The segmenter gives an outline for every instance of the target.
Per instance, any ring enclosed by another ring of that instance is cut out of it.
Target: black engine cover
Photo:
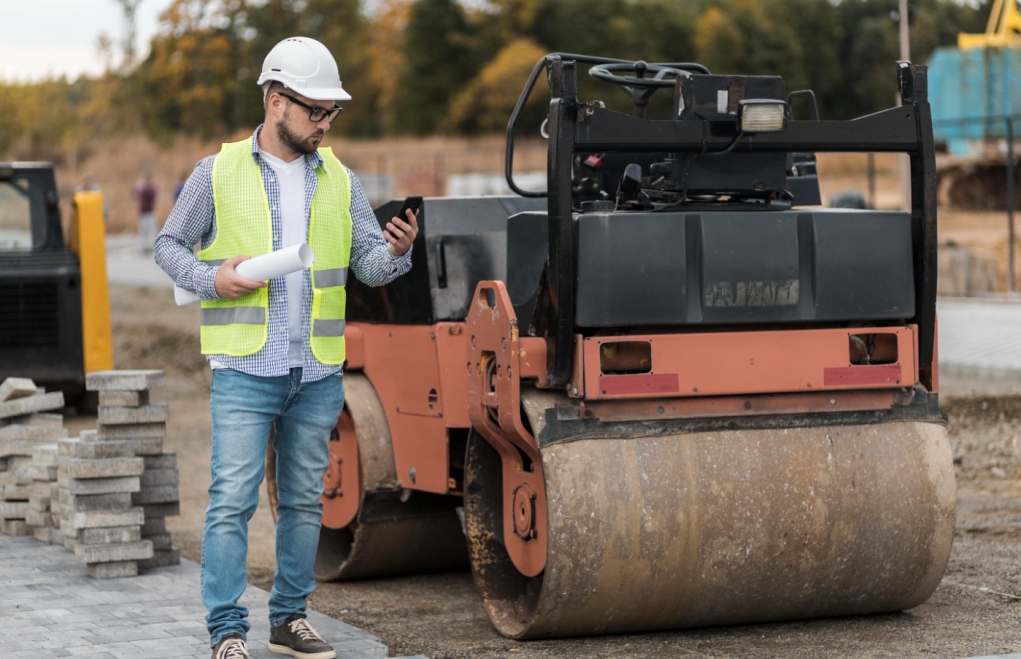
[[[910,217],[909,213],[816,209],[809,211],[665,213],[591,213],[576,215],[578,272],[575,323],[588,328],[651,325],[737,324],[904,319],[916,314]],[[535,291],[544,261],[522,253],[527,245],[542,245],[546,234],[546,214],[523,213],[508,220],[508,289],[514,303],[522,302]]]

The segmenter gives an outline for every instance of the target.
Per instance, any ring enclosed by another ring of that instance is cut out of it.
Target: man
[[[147,173],[142,178],[138,180],[132,191],[132,195],[138,206],[139,213],[138,232],[140,247],[143,252],[149,252],[153,250],[154,239],[156,234],[154,209],[155,211],[156,190],[151,175]]]
[[[315,40],[300,37],[284,40],[267,55],[259,82],[264,91],[265,121],[247,141],[224,145],[220,153],[197,164],[155,245],[155,259],[178,285],[202,297],[201,345],[212,367],[212,477],[202,543],[201,585],[214,659],[246,658],[247,610],[237,603],[246,586],[247,525],[256,508],[271,424],[275,429],[274,446],[277,456],[278,516],[276,538],[277,565],[269,606],[272,651],[301,658],[330,659],[336,653],[305,620],[306,598],[314,589],[313,565],[320,529],[322,478],[329,463],[328,439],[343,406],[343,386],[345,285],[348,268],[366,285],[384,285],[411,268],[411,247],[419,228],[414,214],[392,219],[382,232],[357,179],[320,141],[340,109],[334,101],[351,99],[341,86],[337,65],[327,49]],[[312,269],[271,280],[268,285],[238,276],[234,267],[244,259],[307,241],[316,257]],[[197,260],[189,247],[201,238]]]

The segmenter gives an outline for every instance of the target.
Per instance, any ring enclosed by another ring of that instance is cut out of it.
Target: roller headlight
[[[742,132],[749,133],[779,132],[784,129],[787,107],[785,102],[776,100],[764,99],[749,99],[740,101],[738,112],[739,125]]]

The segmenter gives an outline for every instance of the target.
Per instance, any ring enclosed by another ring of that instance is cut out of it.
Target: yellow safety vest
[[[308,241],[315,257],[310,280],[313,296],[309,339],[312,353],[322,364],[339,365],[345,361],[345,328],[346,286],[352,237],[352,218],[350,212],[350,180],[347,171],[329,148],[320,148],[323,165],[316,169],[317,185],[310,209]],[[214,161],[212,178],[216,223],[216,236],[212,244],[198,253],[199,260],[211,264],[218,264],[239,254],[257,257],[273,250],[272,218],[260,168],[252,156],[250,138],[241,142],[225,143]],[[266,346],[269,310],[267,286],[236,299],[203,300],[201,314],[201,349],[203,354],[253,355]]]

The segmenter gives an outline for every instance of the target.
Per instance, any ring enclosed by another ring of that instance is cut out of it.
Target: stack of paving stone
[[[151,542],[154,548],[153,557],[139,562],[139,567],[158,567],[180,564],[180,552],[172,546],[171,535],[166,531],[165,517],[180,515],[176,454],[162,451],[162,442],[165,437],[168,412],[167,403],[152,403],[149,399],[150,390],[164,387],[165,378],[163,370],[146,371],[111,371],[88,374],[87,389],[99,392],[97,440],[111,443],[123,443],[130,446],[133,455],[142,457],[144,465],[139,490],[132,493],[132,503],[144,510],[144,522],[141,528],[141,537]]]
[[[66,548],[73,550],[78,560],[86,563],[89,576],[96,578],[124,577],[138,575],[138,561],[152,558],[152,543],[141,539],[141,527],[144,522],[143,508],[132,506],[131,495],[139,490],[144,463],[142,458],[130,455],[116,455],[121,452],[106,445],[110,443],[96,440],[94,434],[86,431],[78,438],[59,441],[58,491],[60,526]]]
[[[32,492],[42,493],[44,488],[48,491],[51,486],[35,484],[56,475],[52,459],[53,442],[67,436],[62,415],[45,412],[64,408],[64,398],[61,392],[46,393],[27,378],[8,378],[0,384],[0,507],[0,532],[10,535],[26,535],[33,532],[32,522],[52,521],[40,514],[32,514]],[[42,507],[44,497],[39,497],[34,506]],[[37,461],[32,461],[37,449],[41,449]],[[51,445],[49,449],[42,448],[47,444]]]
[[[30,527],[35,538],[46,543],[52,543],[59,537],[59,521],[54,524],[54,518],[51,511],[51,500],[57,486],[58,456],[58,447],[56,443],[41,443],[33,449],[31,461],[26,468],[32,479],[29,494],[29,509],[26,515],[26,524]]]

